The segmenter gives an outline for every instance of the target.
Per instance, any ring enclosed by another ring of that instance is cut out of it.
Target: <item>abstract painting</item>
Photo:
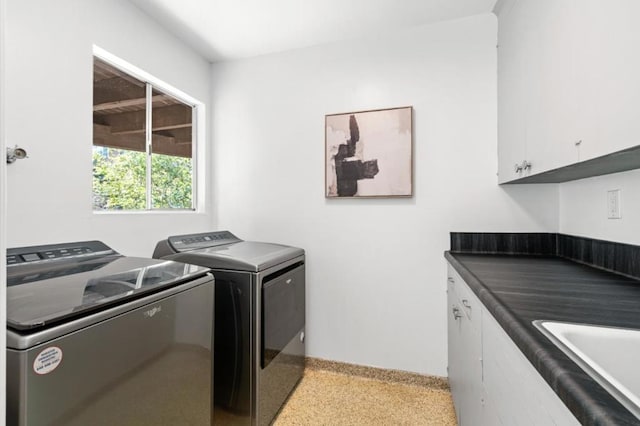
[[[325,115],[325,160],[326,164],[325,193],[326,198],[412,197],[412,107],[384,109]]]

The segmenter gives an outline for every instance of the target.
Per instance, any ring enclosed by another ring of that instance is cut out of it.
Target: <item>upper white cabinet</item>
[[[498,124],[499,146],[499,182],[503,183],[598,157],[640,144],[640,120],[636,119],[640,102],[640,28],[633,25],[640,17],[640,1],[630,0],[501,0],[496,8],[499,19],[498,54]]]

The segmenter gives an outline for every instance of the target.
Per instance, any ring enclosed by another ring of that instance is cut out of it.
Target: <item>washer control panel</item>
[[[172,247],[178,252],[192,250],[202,248],[211,247],[238,242],[243,241],[228,231],[216,231],[204,233],[175,236],[168,237],[168,240]]]
[[[7,250],[7,266],[56,260],[68,258],[73,258],[91,256],[95,255],[116,254],[116,252],[104,244],[98,241],[86,241],[88,242],[70,243],[66,243],[51,245],[23,247],[21,248],[11,248]]]

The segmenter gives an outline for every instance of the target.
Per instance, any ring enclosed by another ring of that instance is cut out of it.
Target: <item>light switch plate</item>
[[[620,197],[621,191],[618,189],[614,190],[607,191],[607,210],[609,219],[621,219],[621,202]]]

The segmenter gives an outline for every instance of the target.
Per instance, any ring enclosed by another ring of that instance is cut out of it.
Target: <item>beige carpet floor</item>
[[[448,391],[420,386],[389,382],[320,370],[306,370],[303,378],[274,423],[275,426],[304,425],[457,425],[452,399]]]

